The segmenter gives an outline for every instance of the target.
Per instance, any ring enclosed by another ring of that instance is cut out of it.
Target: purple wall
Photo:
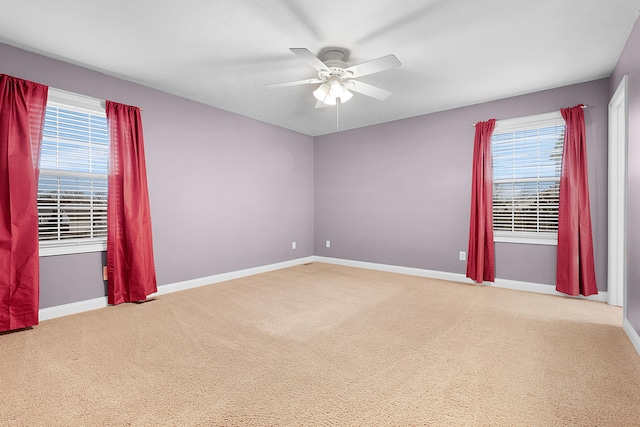
[[[626,308],[627,318],[634,328],[636,332],[640,334],[640,261],[640,224],[633,220],[640,217],[640,53],[640,19],[635,25],[610,80],[609,94],[613,95],[623,76],[628,75],[629,94],[628,141],[628,167],[627,190],[628,198],[627,213],[628,217],[627,232],[628,239],[627,244],[627,304]]]
[[[608,79],[595,81],[427,115],[315,138],[315,255],[459,273],[465,273],[466,263],[458,260],[459,251],[467,251],[474,123],[491,118],[504,119],[553,111],[583,103],[590,107],[585,111],[594,244],[598,289],[606,290],[607,246],[607,129]],[[500,278],[554,285],[556,246],[496,243],[496,276]],[[331,240],[331,248],[325,248],[325,240]]]
[[[142,107],[156,266],[159,285],[197,278],[313,255],[313,138],[75,66],[0,44],[0,72],[82,94]],[[101,277],[104,253],[92,253],[41,258],[41,308],[105,296],[105,287]],[[297,250],[291,250],[291,241],[297,241]]]

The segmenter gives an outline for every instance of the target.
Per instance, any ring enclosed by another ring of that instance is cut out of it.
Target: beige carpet
[[[631,426],[640,424],[640,358],[621,328],[621,309],[600,303],[315,263],[167,295],[141,305],[126,304],[43,322],[32,330],[0,335],[0,425],[5,426],[382,426],[456,425],[553,426]]]

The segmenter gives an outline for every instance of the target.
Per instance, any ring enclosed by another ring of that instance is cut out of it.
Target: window
[[[496,122],[492,140],[493,178],[493,224],[495,241],[523,243],[550,244],[557,244],[557,234],[559,199],[559,191],[565,123],[559,112]]]
[[[106,116],[101,101],[50,88],[44,124],[37,198],[39,227],[40,255],[52,255],[106,250],[107,217],[107,189],[109,146],[109,138]]]

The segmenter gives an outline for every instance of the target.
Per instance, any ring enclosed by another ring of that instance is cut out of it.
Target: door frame
[[[628,136],[628,76],[624,75],[609,103],[608,112],[608,288],[608,304],[622,307],[626,318],[627,259],[627,158]]]

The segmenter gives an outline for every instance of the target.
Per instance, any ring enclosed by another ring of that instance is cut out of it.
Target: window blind
[[[39,235],[42,246],[95,244],[106,241],[107,191],[109,145],[108,126],[104,112],[96,112],[73,106],[49,101],[46,111],[41,152],[38,195]]]
[[[549,120],[539,120],[495,130],[492,139],[493,173],[493,224],[496,235],[507,235],[512,232],[523,236],[534,237],[538,234],[548,237],[549,233],[556,233],[559,202],[559,185],[562,162],[562,153],[564,137],[564,122],[561,117],[554,117]]]

